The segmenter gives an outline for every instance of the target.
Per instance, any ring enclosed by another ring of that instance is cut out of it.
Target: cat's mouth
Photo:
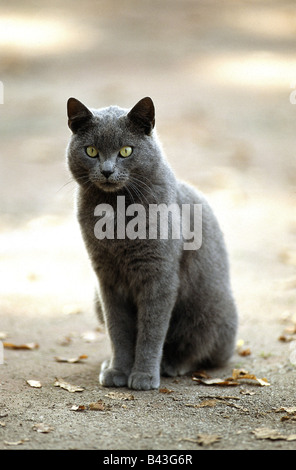
[[[117,182],[105,180],[107,181],[98,181],[95,183],[97,187],[106,192],[115,192],[122,188],[124,184],[120,182],[116,181]]]

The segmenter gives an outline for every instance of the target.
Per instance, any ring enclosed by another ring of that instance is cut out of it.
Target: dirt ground
[[[106,0],[77,2],[12,1],[0,9],[0,79],[3,84],[3,102],[0,106],[1,137],[0,204],[0,338],[5,346],[33,344],[33,349],[4,349],[4,363],[0,365],[0,449],[33,449],[178,450],[190,453],[196,450],[296,449],[295,355],[296,219],[295,106],[293,93],[296,82],[295,38],[296,34],[296,10],[294,1],[142,0]],[[109,344],[105,333],[99,330],[92,305],[94,279],[80,235],[73,208],[75,189],[65,166],[65,149],[70,134],[66,120],[66,100],[72,95],[93,108],[114,104],[129,108],[144,96],[151,96],[155,103],[157,128],[168,158],[177,175],[202,189],[211,201],[223,229],[230,256],[233,288],[240,316],[238,338],[240,345],[230,362],[222,369],[207,372],[214,378],[229,378],[235,369],[242,369],[267,382],[240,378],[237,385],[202,384],[188,376],[176,379],[162,378],[160,390],[145,392],[103,388],[97,383],[100,364],[109,354]],[[57,386],[58,379],[84,389],[72,392]],[[80,358],[79,362],[58,362],[57,358]],[[41,388],[30,387],[29,380],[40,381]]]

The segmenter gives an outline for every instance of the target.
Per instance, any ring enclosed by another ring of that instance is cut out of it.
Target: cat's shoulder
[[[208,206],[209,204],[206,197],[203,192],[191,184],[185,181],[180,181],[180,180],[176,183],[178,183],[178,196],[179,200],[178,202],[182,204],[188,203],[201,204],[205,204]]]

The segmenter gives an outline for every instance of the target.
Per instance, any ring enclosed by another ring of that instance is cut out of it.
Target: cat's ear
[[[68,123],[69,128],[71,129],[73,133],[77,133],[79,129],[86,126],[90,120],[93,116],[90,110],[78,100],[74,98],[69,98],[67,103]]]
[[[149,135],[154,127],[155,123],[155,111],[153,102],[150,97],[146,97],[139,101],[131,110],[128,114],[129,120],[141,131],[148,135]]]

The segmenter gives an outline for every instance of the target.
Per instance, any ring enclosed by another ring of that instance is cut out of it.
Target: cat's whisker
[[[137,198],[138,199],[139,199],[141,204],[144,205],[144,198],[146,203],[146,204],[150,205],[148,200],[135,183],[131,181],[129,181],[129,186],[133,191]]]
[[[131,180],[139,191],[141,195],[145,197],[145,200],[149,203],[147,198],[144,194],[144,192],[148,193],[149,195],[153,197],[153,198],[156,203],[156,198],[151,188],[144,182],[140,179],[135,177],[136,176],[132,176],[131,179]]]
[[[75,183],[75,179],[73,178],[71,178],[65,183],[56,191],[57,193],[64,189],[65,187],[72,183]]]
[[[135,204],[135,200],[134,199],[131,191],[128,186],[129,185],[126,185],[126,189],[129,195],[133,202],[133,204]]]

